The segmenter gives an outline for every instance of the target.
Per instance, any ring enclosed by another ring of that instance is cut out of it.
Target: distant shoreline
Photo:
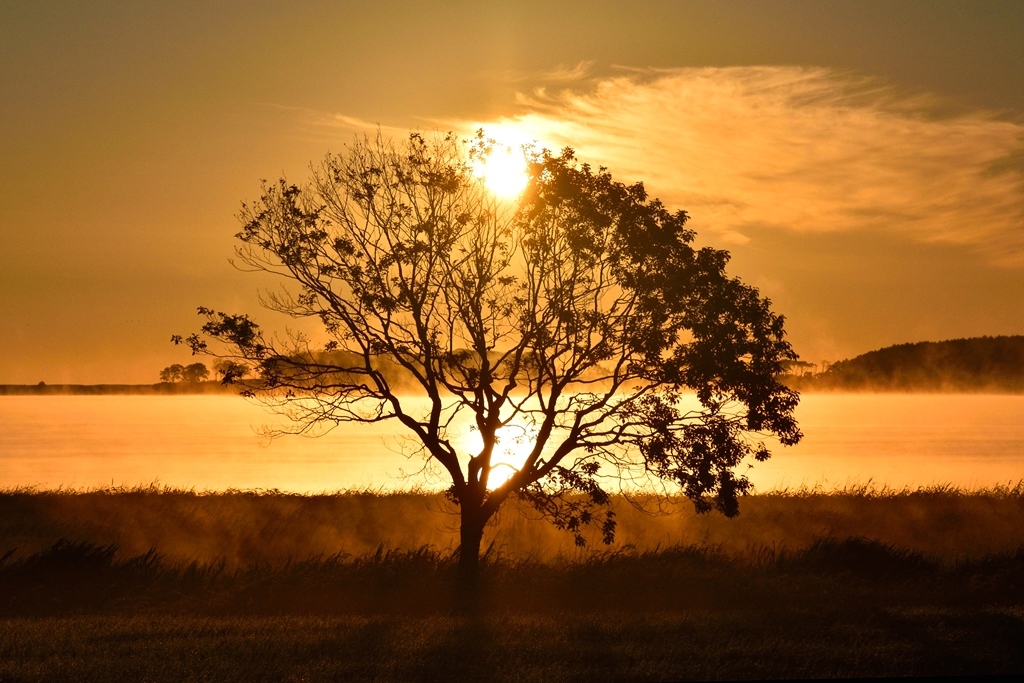
[[[77,384],[0,384],[0,396],[7,395],[17,396],[34,395],[192,395],[215,394],[238,394],[240,389],[234,385],[225,385],[216,381],[184,383],[130,384],[97,384],[93,385]]]
[[[0,384],[0,396],[65,395],[238,395],[242,388],[237,385],[227,385],[214,381],[195,383],[120,384],[45,384],[41,385],[17,384]],[[787,376],[780,379],[783,383],[803,394],[811,395],[824,394],[889,394],[970,395],[1024,395],[1024,388],[999,386],[959,387],[922,387],[918,388],[898,387],[851,387],[820,385],[814,386],[815,382],[798,377]]]

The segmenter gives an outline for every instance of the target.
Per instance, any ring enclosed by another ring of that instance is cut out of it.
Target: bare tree
[[[624,477],[644,477],[683,492],[701,512],[714,508],[733,516],[750,482],[735,471],[745,458],[767,459],[766,439],[794,445],[801,436],[792,414],[799,397],[776,381],[784,362],[797,359],[784,337],[783,320],[755,290],[724,273],[728,252],[694,247],[685,212],[670,212],[639,185],[618,184],[608,173],[577,162],[572,151],[532,153],[527,190],[515,202],[495,197],[472,171],[472,164],[490,154],[490,142],[481,134],[466,142],[450,134],[429,140],[416,133],[400,144],[381,137],[361,140],[316,168],[308,187],[265,183],[260,201],[242,207],[239,258],[248,268],[278,274],[294,288],[267,294],[264,305],[294,317],[317,319],[325,337],[314,341],[301,333],[269,338],[250,317],[199,309],[208,318],[200,334],[174,340],[253,368],[245,391],[285,410],[298,431],[350,422],[396,421],[451,478],[450,498],[459,506],[461,521],[460,567],[468,577],[476,575],[484,526],[511,495],[525,500],[582,543],[584,526],[597,523],[609,543],[616,529],[607,491]],[[498,472],[497,454],[512,432],[525,439],[521,464]],[[479,448],[464,453],[454,426],[467,413],[479,437]],[[225,343],[212,349],[208,337]]]

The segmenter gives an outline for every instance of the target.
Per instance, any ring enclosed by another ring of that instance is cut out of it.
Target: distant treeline
[[[926,391],[1024,393],[1024,335],[959,339],[937,342],[922,342],[896,345],[873,351],[828,365],[820,372],[813,371],[817,366],[801,361],[790,363],[788,373],[780,377],[788,386],[804,391]],[[161,382],[156,384],[103,384],[91,385],[69,384],[0,385],[0,395],[107,394],[189,394],[238,393],[256,380],[250,379],[240,385],[219,381],[229,369],[237,380],[249,374],[247,367],[214,365],[217,380],[205,381],[210,374],[205,366],[199,363],[189,366],[172,365],[160,372]],[[376,367],[390,384],[399,391],[413,385],[412,377],[394,361],[383,357],[377,359]],[[359,367],[361,360],[346,352],[337,351],[302,360],[346,367]]]
[[[102,384],[92,385],[70,384],[48,384],[41,382],[35,385],[0,385],[0,395],[94,395],[117,394],[145,395],[196,394],[236,394],[240,391],[238,387],[215,381],[189,383],[127,384]]]
[[[895,345],[831,364],[824,371],[787,374],[783,379],[789,385],[800,390],[869,391],[927,391],[1024,393],[1024,335],[959,339],[937,342],[924,342]],[[799,363],[792,370],[800,370]]]

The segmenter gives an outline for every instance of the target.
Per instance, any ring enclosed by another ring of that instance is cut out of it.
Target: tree
[[[188,383],[196,383],[204,381],[209,378],[209,371],[205,364],[201,363],[193,363],[184,367],[181,374],[182,381]]]
[[[205,364],[198,362],[183,366],[180,364],[173,364],[163,369],[160,373],[160,381],[168,383],[196,383],[207,380],[209,376],[209,371]]]
[[[181,364],[173,364],[160,371],[159,376],[161,382],[170,383],[180,382],[182,379],[184,368]]]
[[[497,198],[472,171],[493,146],[480,132],[474,140],[412,134],[406,142],[364,138],[315,168],[308,186],[265,182],[260,200],[242,207],[237,257],[246,267],[279,275],[294,288],[268,293],[263,303],[272,310],[316,321],[324,338],[298,333],[268,337],[251,317],[200,308],[203,333],[173,340],[253,369],[243,391],[285,411],[296,433],[349,422],[397,421],[450,480],[449,496],[460,510],[460,567],[467,577],[476,576],[484,526],[511,496],[525,500],[583,544],[583,528],[598,524],[607,543],[616,531],[607,490],[624,477],[643,477],[689,496],[698,511],[738,512],[738,498],[751,484],[734,470],[747,458],[768,459],[767,438],[794,445],[801,436],[792,414],[799,396],[775,380],[786,361],[797,360],[784,334],[783,319],[756,290],[725,274],[728,252],[694,246],[685,211],[670,212],[658,199],[649,199],[642,184],[626,185],[576,160],[572,151],[531,153],[528,187],[516,202]],[[460,414],[468,414],[480,439],[477,450],[462,453],[454,427]],[[498,468],[497,453],[516,436],[525,440],[519,466]],[[399,393],[391,368],[398,367],[410,381]]]
[[[246,365],[226,359],[219,359],[213,363],[215,373],[220,377],[223,384],[231,384],[238,380],[243,378],[249,374],[249,369]]]

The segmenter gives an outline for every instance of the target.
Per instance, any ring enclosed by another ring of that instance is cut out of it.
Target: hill
[[[873,391],[926,391],[1024,393],[1024,336],[1013,336],[990,336],[934,342],[900,344],[873,351],[835,363],[821,373],[783,376],[786,383],[799,390]]]

